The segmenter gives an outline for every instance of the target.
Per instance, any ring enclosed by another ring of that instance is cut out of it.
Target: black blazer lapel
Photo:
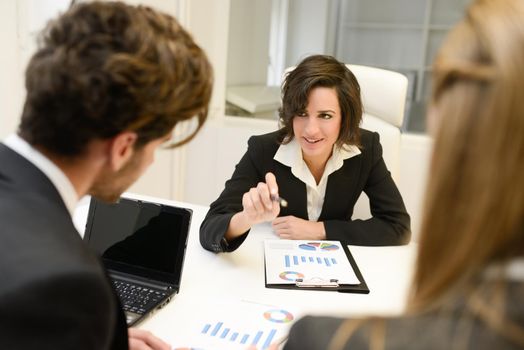
[[[307,206],[307,202],[306,185],[292,174],[290,168],[274,160],[275,165],[274,168],[274,173],[276,177],[279,188],[279,195],[288,201],[288,205],[287,209],[282,207],[279,216],[284,216],[291,215],[305,219],[308,219]]]
[[[353,208],[363,188],[360,184],[360,177],[362,170],[362,156],[356,156],[345,160],[343,166],[338,170],[329,175],[324,201],[321,213],[318,220],[321,221],[336,218],[340,219],[343,218],[350,219],[353,212]]]

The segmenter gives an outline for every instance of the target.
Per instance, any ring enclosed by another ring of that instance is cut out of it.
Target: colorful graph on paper
[[[359,282],[348,259],[340,242],[336,241],[312,241],[290,240],[266,240],[264,243],[264,249],[266,269],[266,280],[268,284],[295,284],[297,279],[301,279],[305,281],[311,279],[337,280],[340,284],[358,284]]]
[[[285,308],[245,301],[235,303],[221,303],[221,307],[205,308],[210,311],[198,322],[193,324],[191,334],[185,341],[177,341],[175,349],[184,346],[207,350],[214,349],[218,350],[225,349],[245,349],[251,345],[259,349],[266,349],[272,344],[281,340],[287,333],[296,316],[292,311]]]
[[[339,248],[340,247],[336,245],[331,243],[311,242],[307,242],[309,243],[303,243],[298,245],[299,248],[304,250],[313,251],[327,251],[338,250]]]

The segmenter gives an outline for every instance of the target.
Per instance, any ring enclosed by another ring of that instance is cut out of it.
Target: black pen
[[[277,340],[278,348],[279,349],[283,349],[283,346],[285,342],[286,342],[288,338],[288,334],[287,334],[281,338]]]
[[[288,202],[286,200],[279,196],[275,195],[271,195],[271,200],[277,202],[278,202],[281,207],[286,207],[288,206]]]

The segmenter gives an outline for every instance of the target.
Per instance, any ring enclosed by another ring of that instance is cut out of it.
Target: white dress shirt
[[[306,184],[307,196],[307,203],[308,219],[311,221],[317,221],[320,215],[324,201],[327,184],[328,176],[342,167],[344,161],[361,153],[358,147],[351,145],[345,145],[341,148],[334,145],[332,155],[328,160],[323,174],[319,183],[317,184],[312,174],[302,156],[302,151],[299,144],[294,137],[289,144],[281,145],[275,154],[274,159],[282,164],[290,167],[292,174]]]
[[[493,264],[486,269],[485,274],[486,278],[497,278],[501,276],[501,274],[505,276],[508,280],[517,282],[524,281],[524,257],[517,257],[510,260],[506,263],[501,263]]]
[[[66,175],[50,160],[44,155],[16,134],[11,134],[2,142],[7,146],[28,160],[46,175],[56,188],[65,204],[72,217],[79,198],[74,187]]]

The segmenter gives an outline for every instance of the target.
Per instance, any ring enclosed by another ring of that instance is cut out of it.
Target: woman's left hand
[[[323,222],[314,222],[295,217],[296,216],[285,216],[283,217],[278,217],[273,220],[272,225],[273,229],[278,236],[283,239],[304,240],[320,240],[327,239]]]

